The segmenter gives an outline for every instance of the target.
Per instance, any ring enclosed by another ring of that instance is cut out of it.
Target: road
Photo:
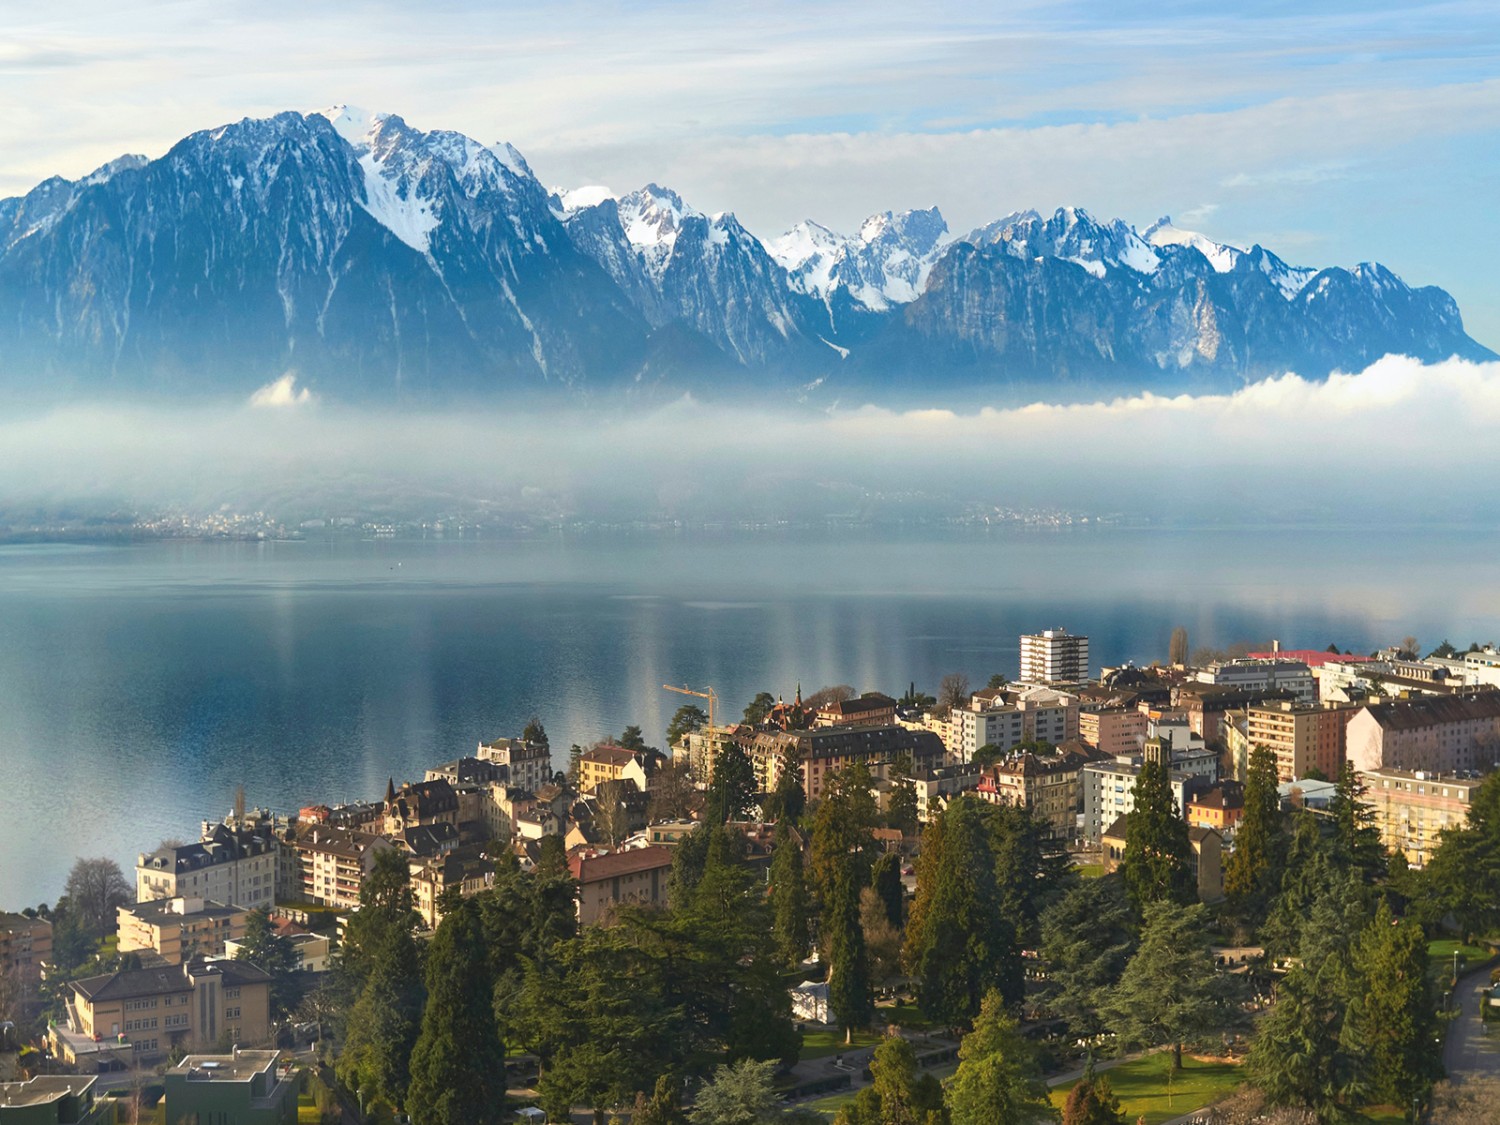
[[[1456,991],[1459,1004],[1459,1014],[1450,1025],[1444,1049],[1444,1065],[1450,1080],[1460,1084],[1465,1076],[1476,1075],[1500,1076],[1500,1023],[1485,1034],[1486,1026],[1479,1019],[1480,996],[1478,990],[1490,984],[1490,969],[1486,967],[1460,977]]]

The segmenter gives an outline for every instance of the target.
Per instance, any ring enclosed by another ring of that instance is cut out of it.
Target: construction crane
[[[715,721],[715,710],[718,698],[712,686],[707,687],[706,691],[699,691],[683,686],[664,684],[663,689],[676,693],[706,699],[708,703],[708,725],[711,739]]]

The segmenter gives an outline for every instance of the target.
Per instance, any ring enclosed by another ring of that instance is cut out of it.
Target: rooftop
[[[94,1076],[37,1076],[25,1082],[0,1082],[0,1106],[20,1107],[46,1104],[68,1095],[81,1095],[86,1093],[96,1080]]]
[[[187,1055],[167,1073],[183,1075],[192,1081],[246,1082],[275,1064],[280,1052],[273,1050],[239,1050],[229,1055]]]

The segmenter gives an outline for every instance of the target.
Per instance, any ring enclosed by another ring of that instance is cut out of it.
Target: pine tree
[[[336,1067],[339,1079],[366,1103],[376,1097],[396,1107],[402,1106],[409,1086],[411,1054],[417,1040],[425,997],[419,952],[410,931],[394,926],[386,927],[379,944],[370,953],[368,980],[349,1016],[344,1048]]]
[[[1134,807],[1128,818],[1126,846],[1121,868],[1129,894],[1138,911],[1144,912],[1149,904],[1164,900],[1186,906],[1197,900],[1193,856],[1186,822],[1177,812],[1167,769],[1158,762],[1148,761],[1142,767],[1133,789]]]
[[[882,902],[887,922],[898,931],[903,930],[905,923],[905,887],[902,879],[900,854],[892,852],[883,855],[877,860],[872,870],[871,885]]]
[[[798,965],[808,955],[809,945],[807,892],[802,852],[786,819],[777,822],[770,870],[773,929],[777,950],[781,961],[790,968]]]
[[[906,836],[917,831],[919,810],[916,788],[911,776],[912,762],[910,755],[902,755],[891,764],[888,778],[891,787],[887,806],[887,821],[890,827],[898,829]]]
[[[419,1034],[411,1058],[411,1077],[408,1104],[412,1116],[426,1125],[484,1125],[501,1120],[505,1102],[505,1052],[497,1034],[492,1003],[492,983],[487,966],[484,936],[477,905],[467,899],[443,918],[430,946],[425,976],[428,997]]]
[[[947,1093],[952,1125],[991,1125],[998,1122],[1030,1123],[1053,1119],[1056,1115],[1040,1077],[1034,1051],[1021,1036],[1016,1021],[1007,1012],[1007,1004],[999,993],[992,990],[985,996],[971,1032],[963,1037],[959,1051],[960,1061]]]
[[[272,1019],[278,1021],[285,1018],[301,1000],[302,987],[298,977],[297,954],[290,941],[275,933],[266,910],[258,909],[247,914],[245,934],[236,953],[236,959],[250,962],[271,975],[270,995]]]
[[[1385,869],[1385,854],[1374,819],[1374,810],[1364,801],[1365,787],[1350,762],[1346,761],[1341,769],[1328,809],[1335,827],[1334,851],[1337,858],[1362,874],[1367,882],[1373,882]]]
[[[720,743],[714,758],[713,769],[705,800],[705,823],[720,824],[743,819],[753,802],[755,791],[754,769],[743,748],[732,739]]]
[[[1224,889],[1232,910],[1254,927],[1263,920],[1279,887],[1284,868],[1287,842],[1277,787],[1277,771],[1274,754],[1266,747],[1256,747],[1251,753],[1245,787],[1243,816],[1235,831],[1234,848],[1225,866]]]
[[[1047,969],[1046,985],[1049,1008],[1068,1020],[1069,1026],[1078,1035],[1096,1034],[1104,1030],[1098,1014],[1108,993],[1116,986],[1139,942],[1133,911],[1118,874],[1100,878],[1083,880],[1042,916],[1040,956]]]
[[[823,959],[829,963],[829,1003],[838,1025],[846,1031],[846,1041],[852,1041],[852,1030],[867,1027],[873,1016],[873,1000],[867,952],[859,916],[859,894],[862,886],[855,863],[845,862],[824,894],[824,910],[819,942]]]

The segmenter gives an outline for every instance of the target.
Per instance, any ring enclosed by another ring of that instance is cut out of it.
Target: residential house
[[[226,942],[244,937],[249,911],[207,899],[178,897],[139,903],[117,908],[119,952],[149,953],[174,966],[195,955],[221,957],[226,955]]]
[[[930,732],[910,730],[901,726],[876,727],[828,727],[807,731],[758,731],[751,744],[750,757],[757,776],[768,780],[767,790],[774,789],[788,756],[799,763],[804,791],[809,801],[821,799],[828,777],[857,761],[873,766],[895,761],[899,757],[911,758],[913,776],[942,764],[944,760],[944,750],[941,740]]]
[[[51,957],[53,933],[52,923],[46,919],[29,917],[23,914],[0,912],[0,972],[9,971],[21,987],[23,1002],[34,996],[41,979],[41,965]]]
[[[552,781],[554,776],[551,763],[550,748],[547,742],[529,742],[523,739],[500,738],[488,743],[480,743],[475,755],[480,759],[506,767],[508,774],[506,781],[510,786],[534,792]]]
[[[624,904],[662,906],[667,904],[667,883],[675,849],[654,845],[608,853],[597,853],[587,850],[576,852],[568,857],[569,870],[578,887],[578,917],[581,924],[593,924],[608,920],[615,907]]]
[[[472,845],[420,862],[412,862],[411,881],[416,909],[429,929],[435,931],[442,918],[441,899],[446,891],[455,890],[464,898],[470,898],[494,886],[495,864]]]
[[[1054,838],[1072,838],[1077,834],[1080,805],[1080,774],[1084,765],[1099,756],[1079,741],[1063,745],[1056,754],[1043,755],[1028,751],[1011,755],[997,762],[981,774],[975,793],[982,800],[1028,808],[1048,827]]]
[[[611,744],[602,744],[584,751],[579,757],[577,789],[583,793],[594,793],[600,785],[608,781],[628,781],[643,793],[652,787],[652,780],[657,768],[655,752],[635,751]]]
[[[1226,780],[1212,788],[1196,794],[1189,799],[1187,807],[1187,820],[1191,826],[1212,829],[1220,833],[1221,838],[1228,836],[1243,817],[1244,810],[1243,787],[1238,781]]]
[[[447,824],[456,829],[462,820],[458,796],[453,787],[446,779],[439,778],[418,783],[404,783],[399,790],[394,786],[393,779],[389,780],[384,805],[384,834],[398,838],[407,828],[437,824]]]

